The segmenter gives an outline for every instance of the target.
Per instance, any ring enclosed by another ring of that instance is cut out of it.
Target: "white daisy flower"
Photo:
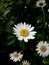
[[[28,6],[23,7],[26,9],[27,7]]]
[[[22,65],[30,65],[29,61],[25,60],[23,62],[22,60]]]
[[[49,13],[49,8],[48,11]]]
[[[24,55],[20,53],[22,52],[16,53],[18,52],[14,52],[9,55],[10,56],[10,60],[13,60],[13,62],[16,62],[21,60],[23,56]]]
[[[41,21],[42,20],[37,20],[37,23],[40,23]]]
[[[38,0],[36,3],[37,8],[38,7],[42,7],[46,6],[46,4],[45,0]]]
[[[37,44],[36,48],[37,46],[36,50],[39,55],[43,57],[45,57],[49,55],[49,44],[45,41],[46,42],[41,41]]]
[[[35,39],[34,34],[35,36],[36,32],[32,30],[34,30],[34,27],[31,27],[31,25],[27,24],[24,22],[25,23],[20,23],[16,25],[13,25],[16,27],[13,27],[13,29],[14,33],[12,34],[16,35],[17,38],[18,36],[18,40],[21,40],[19,41],[24,40],[26,42],[28,42],[28,39]]]

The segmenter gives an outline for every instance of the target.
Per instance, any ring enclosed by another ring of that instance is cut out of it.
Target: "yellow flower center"
[[[23,64],[26,65],[28,64]]]
[[[41,46],[40,49],[42,52],[46,52],[47,49],[46,46]]]
[[[40,3],[39,6],[43,6],[43,3]]]
[[[20,31],[20,35],[26,37],[29,35],[29,31],[26,29],[21,29]]]
[[[15,59],[16,58],[19,57],[19,54],[14,54]]]

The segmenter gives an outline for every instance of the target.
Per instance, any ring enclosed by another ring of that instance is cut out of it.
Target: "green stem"
[[[20,42],[20,47],[23,51],[25,49],[25,45],[23,40],[21,41]]]
[[[45,14],[43,6],[42,8],[44,20],[44,25],[45,23]]]
[[[43,26],[43,32],[44,36],[43,41],[45,38],[45,29],[44,31],[45,23],[45,15],[44,8],[42,6],[43,18],[44,18],[43,22],[44,26],[43,24],[44,28]]]

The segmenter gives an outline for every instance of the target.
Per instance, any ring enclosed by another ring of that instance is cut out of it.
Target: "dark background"
[[[30,61],[31,65],[45,65],[42,61],[43,58],[42,57],[38,57],[40,56],[36,53],[35,48],[36,50],[36,44],[41,40],[43,40],[43,36],[42,38],[43,34],[45,36],[44,40],[47,40],[49,43],[49,26],[48,28],[49,22],[49,13],[47,11],[49,7],[49,1],[47,0],[46,3],[47,1],[47,6],[44,7],[45,15],[46,15],[45,18],[46,16],[45,20],[46,18],[45,23],[47,22],[47,26],[45,26],[45,29],[43,25],[44,25],[43,20],[41,16],[43,16],[43,12],[42,12],[41,8],[37,8],[36,5],[36,1],[38,0],[24,0],[26,1],[20,0],[0,0],[0,64],[3,65],[3,64],[8,65],[6,64],[11,65],[16,65],[16,63],[10,60],[9,55],[11,53],[15,51],[19,51],[18,52],[22,50],[24,50],[23,53],[24,51],[23,61],[24,59]],[[14,24],[20,23],[23,22],[21,23],[26,22],[26,23],[30,24],[36,28],[33,30],[37,31],[37,35],[34,36],[36,37],[35,40],[30,40],[26,43],[24,43],[24,45],[19,43],[21,42],[17,40],[17,39],[13,34],[13,28]],[[41,19],[41,22],[37,23],[38,18],[39,19]],[[42,34],[43,28],[45,32],[45,35],[43,32]],[[19,62],[18,65],[20,65]],[[9,12],[7,11],[10,10]],[[7,12],[6,14],[4,13]],[[49,64],[45,64],[48,65],[49,65]],[[24,46],[25,44],[25,48]]]

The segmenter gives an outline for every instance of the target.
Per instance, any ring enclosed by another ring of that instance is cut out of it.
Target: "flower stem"
[[[43,30],[44,36],[43,41],[45,38],[45,31],[44,26],[45,28],[45,15],[44,8],[42,6],[43,18],[44,18],[43,23],[43,27],[44,25]]]
[[[20,45],[19,45],[22,50],[24,50],[25,49],[25,45],[23,39],[21,42],[20,40]]]
[[[44,20],[44,25],[45,23],[45,14],[43,6],[42,8]]]

